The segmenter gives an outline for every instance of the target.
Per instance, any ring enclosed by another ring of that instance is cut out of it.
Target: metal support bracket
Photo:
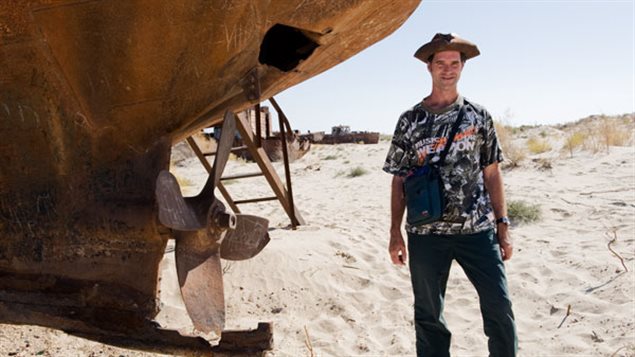
[[[261,93],[260,80],[258,67],[254,67],[248,72],[244,78],[240,80],[240,84],[245,92],[246,96],[249,101],[260,101]]]

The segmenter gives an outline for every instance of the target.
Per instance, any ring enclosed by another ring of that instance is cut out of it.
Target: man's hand
[[[513,252],[513,246],[512,241],[509,235],[508,228],[507,224],[498,224],[496,232],[498,241],[500,246],[501,253],[503,261],[506,261],[512,258]]]
[[[507,213],[502,176],[498,163],[494,162],[483,169],[483,175],[484,183],[490,196],[495,217],[506,217]],[[508,225],[504,223],[496,223],[496,233],[500,248],[503,261],[511,259],[513,252],[513,247],[511,239],[508,232]]]
[[[393,264],[398,265],[405,265],[407,258],[407,252],[402,234],[400,229],[395,230],[391,230],[391,235],[389,245],[389,251]]]
[[[394,175],[392,180],[391,187],[391,220],[390,233],[389,252],[393,263],[397,265],[405,265],[407,258],[407,253],[403,237],[401,231],[401,227],[406,206],[403,189],[403,177]]]

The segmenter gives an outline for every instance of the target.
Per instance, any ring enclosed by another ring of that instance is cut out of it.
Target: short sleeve
[[[484,142],[482,146],[480,158],[480,165],[482,169],[496,162],[502,162],[504,159],[493,120],[490,114],[485,109],[484,114],[484,126],[483,130]]]
[[[404,176],[408,173],[410,160],[409,155],[411,143],[407,135],[409,123],[407,112],[400,116],[394,132],[389,150],[384,163],[383,170],[388,173],[399,176]]]

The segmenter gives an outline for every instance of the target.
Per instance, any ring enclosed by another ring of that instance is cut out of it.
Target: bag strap
[[[462,121],[464,114],[465,109],[465,105],[463,104],[459,107],[459,112],[451,130],[448,140],[440,156],[438,163],[439,166],[443,165],[443,163],[452,144],[455,136]]]

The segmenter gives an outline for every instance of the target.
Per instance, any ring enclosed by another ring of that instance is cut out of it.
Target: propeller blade
[[[199,200],[208,198],[213,195],[214,190],[220,179],[229,157],[231,151],[236,130],[236,124],[234,115],[231,111],[226,111],[221,129],[221,135],[219,139],[212,169],[203,189],[195,198]]]
[[[218,249],[218,244],[211,242],[205,231],[195,232],[175,232],[176,236],[175,258],[178,278],[182,296],[188,313],[196,330],[206,334],[213,332],[219,337],[225,323],[225,310],[222,271]]]
[[[227,230],[227,232],[221,243],[220,250],[220,254],[221,258],[229,260],[243,260],[251,258],[259,253],[267,244],[270,240],[268,233],[268,220],[257,216],[242,214],[236,214],[236,228]]]
[[[193,231],[201,229],[206,226],[205,216],[201,217],[186,201],[183,197],[178,183],[175,177],[167,170],[162,170],[157,177],[155,192],[156,197],[159,208],[159,221],[164,225],[175,230],[186,231]]]
[[[214,176],[214,186],[218,185],[220,179],[229,157],[232,148],[236,130],[236,121],[233,113],[229,111],[226,111],[224,117],[221,135],[217,148],[214,163],[211,174]]]
[[[224,118],[221,137],[219,141],[213,166],[205,186],[197,196],[184,198],[175,177],[167,171],[161,171],[157,180],[156,194],[159,207],[159,219],[161,223],[173,229],[176,241],[175,253],[177,273],[184,303],[196,330],[205,334],[215,333],[219,338],[225,322],[225,311],[222,273],[218,240],[227,228],[234,228],[238,222],[234,215],[226,213],[224,205],[214,196],[214,190],[219,181],[230,154],[236,129],[234,114],[227,111]],[[265,235],[267,221],[265,220]]]

